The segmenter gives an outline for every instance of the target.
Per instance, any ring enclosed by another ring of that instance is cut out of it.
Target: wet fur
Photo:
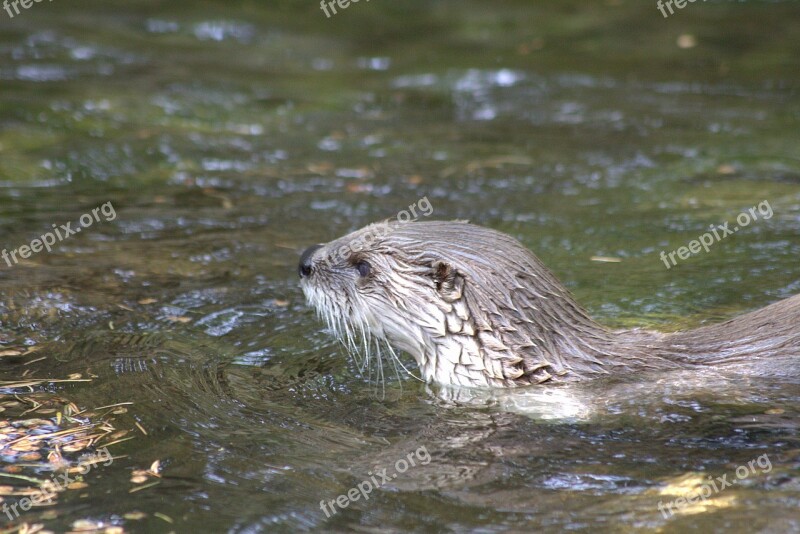
[[[354,349],[360,344],[368,357],[381,340],[396,359],[391,346],[407,352],[415,358],[425,381],[472,386],[514,386],[568,381],[633,370],[670,369],[748,361],[776,355],[800,356],[800,295],[716,325],[670,334],[641,330],[611,330],[594,321],[541,262],[515,239],[500,232],[462,222],[430,222],[371,225],[323,246],[313,254],[313,273],[300,281],[308,300],[334,331]],[[362,277],[355,267],[359,261],[370,262],[370,275]]]

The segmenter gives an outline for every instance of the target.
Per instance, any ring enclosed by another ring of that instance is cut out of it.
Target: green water
[[[29,355],[0,357],[0,380],[67,377],[76,372],[92,381],[33,386],[85,409],[132,401],[113,423],[135,438],[109,447],[117,459],[85,475],[86,489],[65,491],[52,506],[32,509],[5,526],[39,523],[58,533],[85,519],[135,532],[525,532],[531,531],[800,532],[800,445],[797,438],[800,386],[796,378],[661,376],[591,384],[566,392],[582,409],[561,418],[540,399],[521,409],[523,396],[479,401],[455,399],[387,367],[385,384],[377,383],[327,334],[303,301],[295,268],[301,250],[399,212],[426,196],[436,219],[466,219],[510,233],[534,250],[595,316],[608,324],[676,329],[734,315],[800,292],[800,5],[795,2],[696,2],[665,19],[652,2],[411,1],[355,3],[330,18],[313,2],[132,1],[40,2],[10,18],[0,9],[0,247],[12,251],[110,201],[116,216],[95,218],[91,226],[17,263],[0,260],[0,351],[38,349]],[[662,493],[688,476],[721,476],[767,454],[771,471],[754,473],[691,510],[665,518],[657,506],[678,496]],[[668,270],[659,258],[766,200],[774,212]],[[327,518],[319,503],[335,499],[421,448],[431,456]],[[147,470],[156,459],[162,463],[159,484],[142,489],[130,481],[133,470]],[[5,388],[1,401],[29,392]],[[7,409],[7,422],[29,417]],[[591,261],[601,255],[620,262]]]

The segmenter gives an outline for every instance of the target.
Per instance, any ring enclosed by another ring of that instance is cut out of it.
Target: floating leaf
[[[689,34],[681,34],[677,39],[677,46],[682,49],[687,49],[695,47],[697,44],[697,40],[693,35]]]

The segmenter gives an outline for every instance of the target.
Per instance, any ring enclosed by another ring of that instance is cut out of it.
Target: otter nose
[[[298,271],[301,278],[310,276],[312,269],[312,260],[314,253],[318,250],[324,246],[320,244],[316,244],[306,249],[300,257]]]

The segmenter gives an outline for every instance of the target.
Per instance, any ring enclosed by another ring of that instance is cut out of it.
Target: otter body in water
[[[332,242],[311,247],[302,255],[299,268],[302,286],[307,299],[338,337],[354,346],[357,339],[368,349],[379,339],[414,356],[425,380],[452,385],[505,387],[569,381],[634,370],[661,370],[740,363],[771,356],[800,356],[800,294],[720,324],[669,334],[638,329],[613,331],[593,321],[549,270],[515,239],[503,233],[462,222],[434,221],[371,225]]]

